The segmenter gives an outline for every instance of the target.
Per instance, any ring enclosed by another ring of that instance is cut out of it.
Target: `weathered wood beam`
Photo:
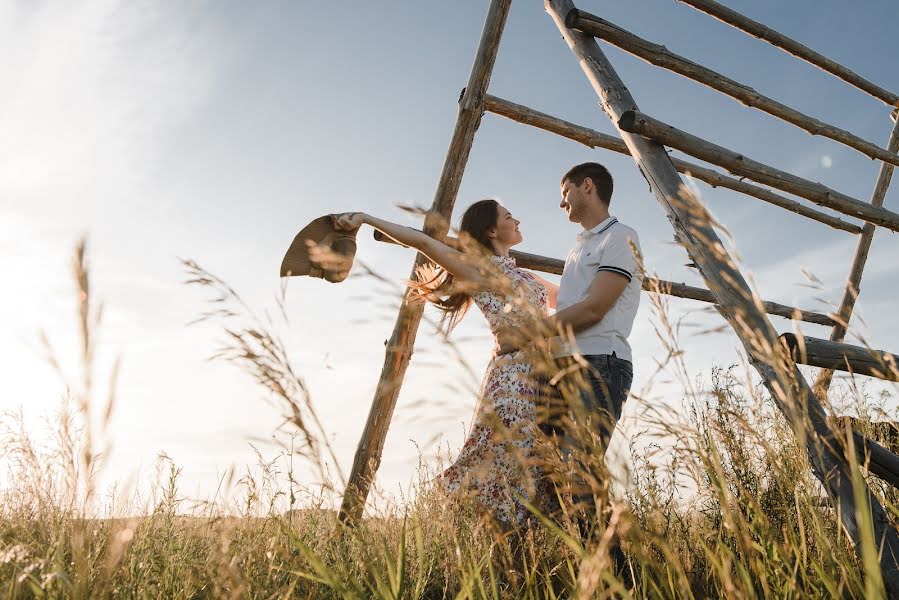
[[[652,277],[648,277],[643,280],[642,289],[647,292],[663,294],[681,298],[716,304],[717,300],[710,290],[685,284],[665,280]],[[789,319],[797,320],[826,326],[834,322],[832,318],[823,314],[804,310],[770,301],[761,301],[766,313]],[[516,263],[523,268],[531,269],[552,274],[561,275],[564,265],[563,260],[543,256],[519,251],[511,250],[509,255],[516,259]]]
[[[851,431],[854,439],[854,444],[860,463],[866,465],[869,471],[884,481],[899,489],[899,457],[894,452],[877,441],[861,434],[857,425],[859,419],[851,416],[837,416],[828,418],[828,422],[835,431]],[[895,423],[887,421],[883,422],[872,422],[871,427],[876,431],[879,425],[886,426],[895,432]]]
[[[625,113],[638,109],[635,100],[593,38],[565,26],[565,17],[574,7],[571,0],[545,0],[545,6],[601,100],[602,107],[619,130],[641,172],[669,217],[679,242],[684,245],[717,300],[722,312],[741,340],[750,360],[761,376],[775,403],[785,415],[800,443],[806,446],[814,472],[827,490],[844,527],[860,554],[862,539],[859,517],[863,513],[856,510],[851,469],[846,446],[827,424],[824,411],[796,365],[790,362],[774,328],[755,303],[751,290],[715,231],[712,220],[700,203],[688,193],[664,147],[658,143],[624,130],[620,124]],[[869,509],[876,543],[881,550],[880,564],[887,591],[892,596],[899,595],[899,539],[878,499],[865,486],[862,500]]]
[[[762,40],[798,58],[835,76],[889,105],[899,107],[899,95],[875,84],[842,65],[796,41],[713,0],[678,0],[752,36]]]
[[[842,341],[845,337],[858,295],[860,291],[861,279],[875,232],[875,226],[867,222],[858,241],[846,287],[836,314],[836,323],[830,335],[830,341]],[[893,175],[893,166],[882,162],[870,203],[875,206],[882,206]],[[833,376],[833,370],[825,369],[819,373],[814,388],[819,395],[827,393]],[[899,119],[894,124],[888,143],[888,148],[899,150]]]
[[[809,133],[831,139],[860,152],[871,158],[899,165],[899,155],[881,147],[850,132],[814,118],[762,94],[750,87],[670,51],[666,47],[649,41],[595,15],[576,10],[568,16],[570,27],[601,39],[651,64],[681,75],[737,100],[747,106],[768,113]]]
[[[867,462],[868,469],[876,476],[895,487],[899,489],[899,457],[872,439],[865,437],[853,430],[855,445],[860,455],[860,459]]]
[[[715,304],[717,300],[709,290],[702,288],[647,276],[642,283],[642,289],[647,292],[656,293]],[[797,308],[770,301],[761,301],[766,313],[793,320],[797,320],[832,327],[835,323],[831,317],[817,312],[801,310]],[[519,267],[561,276],[564,266],[563,260],[515,250],[510,250],[510,256],[515,259]],[[373,237],[378,241],[395,244],[396,241],[376,230]],[[457,238],[447,236],[444,240],[448,245],[457,246]]]
[[[403,379],[411,357],[418,327],[422,317],[423,308],[421,303],[411,302],[407,292],[400,309],[392,335],[387,345],[385,361],[365,427],[357,449],[338,517],[343,522],[352,526],[361,517],[372,481],[380,463],[387,431],[390,424]],[[437,239],[442,239],[448,231],[451,214],[477,129],[483,113],[483,98],[487,90],[510,5],[512,0],[491,0],[467,86],[459,104],[458,115],[432,205],[425,219],[424,231]],[[418,254],[410,278],[414,276],[416,268],[428,259]]]
[[[880,207],[876,207],[831,189],[819,183],[802,178],[753,160],[745,156],[682,131],[635,110],[630,110],[623,113],[617,125],[625,131],[646,137],[700,159],[726,169],[732,173],[807,199],[814,203],[895,231],[899,231],[899,215]]]
[[[899,381],[899,356],[886,352],[845,343],[804,336],[800,336],[790,333],[784,333],[780,337],[795,361],[800,364],[854,373],[891,381]]]
[[[592,148],[598,147],[622,154],[631,155],[626,144],[619,138],[563,120],[535,110],[488,94],[485,98],[485,110],[510,119],[572,140]],[[862,227],[808,207],[794,200],[784,197],[769,190],[723,174],[694,163],[672,158],[673,164],[679,172],[688,174],[714,187],[721,187],[733,190],[764,201],[837,229],[856,234],[861,233]]]

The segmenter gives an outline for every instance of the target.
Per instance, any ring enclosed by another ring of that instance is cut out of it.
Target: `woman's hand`
[[[346,231],[351,231],[359,228],[365,221],[365,213],[357,212],[349,212],[333,216],[334,225],[336,229]]]

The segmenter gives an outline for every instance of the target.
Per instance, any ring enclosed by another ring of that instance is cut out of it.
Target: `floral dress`
[[[512,525],[522,523],[528,516],[528,511],[519,498],[535,503],[535,490],[541,476],[534,459],[537,428],[536,417],[536,388],[532,377],[533,363],[523,351],[492,357],[480,389],[474,422],[457,459],[439,478],[445,490],[451,494],[465,495],[475,500],[480,507],[492,512],[498,521]],[[518,268],[512,257],[491,256],[490,260],[511,285],[509,294],[487,291],[476,293],[471,297],[484,315],[494,335],[503,329],[522,326],[535,317],[545,315],[547,310],[547,290],[531,273]]]

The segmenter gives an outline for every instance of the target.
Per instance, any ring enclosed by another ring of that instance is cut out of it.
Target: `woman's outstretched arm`
[[[559,288],[559,285],[545,279],[535,273],[531,272],[532,275],[546,288],[548,296],[548,305],[555,310],[557,304],[557,300]]]
[[[469,283],[486,287],[486,279],[481,273],[476,264],[472,262],[471,257],[415,229],[374,217],[365,213],[357,212],[342,214],[335,218],[335,228],[348,231],[356,229],[364,224],[368,224],[401,244],[415,248],[434,262],[452,274],[455,278]]]

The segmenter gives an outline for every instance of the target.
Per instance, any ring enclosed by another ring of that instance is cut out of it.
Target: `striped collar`
[[[577,238],[581,241],[589,239],[606,231],[613,225],[618,222],[617,218],[611,215],[595,227],[589,230],[583,230],[577,234]]]

